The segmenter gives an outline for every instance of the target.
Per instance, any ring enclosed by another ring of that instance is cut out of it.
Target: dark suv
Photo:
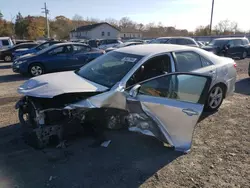
[[[222,56],[245,59],[248,55],[250,51],[250,47],[249,40],[246,38],[217,38],[219,39],[214,39],[207,45],[201,48],[207,51],[213,52],[215,54]]]
[[[187,37],[162,37],[155,39],[150,42],[150,43],[165,44],[171,44],[186,45],[195,47],[199,47],[199,45],[193,38]]]

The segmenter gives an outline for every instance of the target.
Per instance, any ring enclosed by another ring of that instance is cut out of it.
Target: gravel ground
[[[250,90],[250,80],[247,74],[247,67],[250,59],[237,61],[238,82],[236,84],[236,90],[235,95],[224,101],[219,111],[213,114],[204,114],[197,126],[194,133],[193,144],[191,152],[185,155],[171,150],[162,146],[157,140],[149,137],[126,131],[115,131],[107,132],[108,136],[112,141],[108,148],[91,148],[87,146],[92,142],[91,138],[83,137],[79,137],[69,142],[70,146],[65,149],[48,148],[43,150],[35,150],[24,143],[20,136],[20,128],[18,124],[17,113],[13,106],[20,96],[16,92],[16,88],[28,78],[26,78],[12,72],[9,63],[0,62],[0,188],[32,188],[49,187],[58,188],[105,187],[189,187],[250,187]]]

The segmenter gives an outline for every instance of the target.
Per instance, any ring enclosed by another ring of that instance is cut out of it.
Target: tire
[[[241,59],[245,59],[246,58],[248,54],[247,51],[243,51],[241,55]]]
[[[33,76],[32,77],[41,75],[45,73],[44,67],[40,64],[39,63],[35,63],[30,65],[28,73],[31,75],[29,76]]]
[[[218,84],[214,86],[209,92],[207,100],[205,106],[205,111],[212,112],[214,112],[218,110],[218,109],[221,105],[223,101],[225,94],[226,89],[225,88],[222,84]]]
[[[6,55],[5,57],[4,55],[4,61],[7,62],[11,62],[12,61],[12,57],[10,55]]]

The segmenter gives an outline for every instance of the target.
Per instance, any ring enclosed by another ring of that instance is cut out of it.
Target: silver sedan
[[[77,116],[82,122],[89,112],[94,111],[98,109],[100,116],[96,118],[106,117],[106,109],[116,109],[128,112],[122,119],[126,119],[129,130],[156,137],[163,142],[175,147],[176,150],[187,152],[191,147],[193,131],[198,120],[203,111],[204,105],[207,110],[214,111],[219,108],[224,98],[234,93],[236,77],[235,61],[231,59],[217,56],[204,50],[192,47],[164,44],[150,44],[148,45],[139,45],[118,49],[108,53],[92,61],[84,66],[79,70],[72,72],[65,72],[45,75],[33,78],[23,84],[17,91],[26,96],[17,103],[16,108],[19,108],[19,117],[21,124],[30,123],[39,130],[44,129],[51,130],[52,125],[58,126],[57,120],[55,115],[49,115],[55,111],[62,114],[57,118],[59,122],[66,118],[75,118],[71,116]],[[114,123],[113,117],[107,121],[112,123],[108,123],[107,127],[111,129],[122,124],[120,120]],[[25,120],[26,113],[32,119]],[[52,123],[46,116],[53,117]],[[39,135],[40,140],[47,137]],[[117,112],[112,115],[121,117]],[[46,136],[55,134],[55,132],[46,135]],[[100,108],[105,110],[100,113]],[[40,143],[44,143],[43,139]],[[69,117],[63,117],[69,115]]]

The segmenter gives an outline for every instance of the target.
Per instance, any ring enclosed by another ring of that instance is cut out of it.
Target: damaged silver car
[[[43,147],[48,143],[51,136],[56,136],[61,140],[64,130],[64,124],[71,122],[75,120],[81,123],[93,121],[95,126],[101,126],[105,123],[105,128],[114,129],[119,129],[124,127],[132,131],[155,137],[164,143],[168,144],[179,151],[188,152],[191,147],[193,131],[202,112],[205,104],[207,103],[213,82],[212,77],[205,74],[190,72],[176,72],[175,62],[172,52],[180,50],[197,50],[190,47],[182,47],[174,45],[142,45],[144,46],[128,47],[110,52],[92,61],[78,70],[44,75],[30,79],[18,88],[18,92],[25,96],[15,105],[19,110],[19,116],[20,122],[25,129],[32,132],[39,146]],[[233,87],[226,91],[230,93]]]

